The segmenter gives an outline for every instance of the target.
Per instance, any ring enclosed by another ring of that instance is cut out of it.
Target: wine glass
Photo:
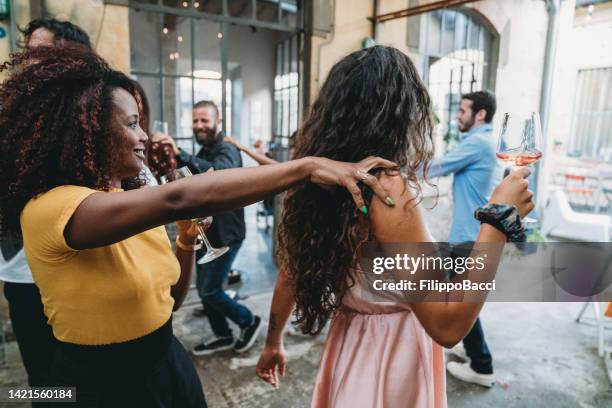
[[[532,112],[525,116],[517,115],[513,118],[510,113],[505,112],[499,137],[496,157],[502,161],[512,165],[514,169],[531,165],[537,162],[543,156],[542,132],[539,114],[538,112]],[[525,224],[532,224],[537,223],[537,220],[526,216],[523,220]]]
[[[165,121],[155,120],[153,124],[153,126],[152,133],[155,134],[159,133],[168,135],[168,122]]]
[[[195,218],[191,220],[196,224],[200,236],[206,247],[206,254],[197,261],[198,264],[202,264],[210,262],[225,254],[230,248],[226,246],[219,248],[214,248],[210,243],[204,231],[209,228],[213,221],[213,216],[206,216],[208,217]],[[187,177],[192,176],[192,174],[188,167],[185,166],[172,171],[168,174],[161,177],[161,183],[164,184]]]

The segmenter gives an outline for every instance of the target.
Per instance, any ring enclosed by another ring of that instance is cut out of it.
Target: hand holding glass
[[[505,112],[499,138],[496,156],[501,160],[507,163],[512,164],[515,169],[536,163],[542,156],[543,145],[542,144],[542,132],[540,118],[538,112],[532,112],[523,117],[516,115],[516,118]],[[532,224],[538,221],[532,218],[526,217],[522,220],[527,224]]]
[[[164,121],[155,120],[153,124],[153,126],[152,133],[155,134],[159,133],[168,135],[168,122]]]
[[[230,249],[226,246],[219,248],[213,248],[206,236],[205,231],[209,228],[213,221],[213,216],[209,216],[205,217],[191,219],[196,225],[200,236],[205,245],[207,250],[204,256],[197,261],[198,264],[202,264],[213,261],[213,260],[218,258],[224,254]],[[192,174],[188,167],[181,167],[181,168],[174,170],[168,174],[161,177],[162,184],[178,180],[187,177],[192,176]]]

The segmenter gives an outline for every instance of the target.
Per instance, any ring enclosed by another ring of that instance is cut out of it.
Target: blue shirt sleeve
[[[481,153],[482,147],[474,135],[463,140],[451,151],[442,157],[434,160],[432,162],[429,169],[428,176],[432,178],[449,175],[460,171],[477,161]]]

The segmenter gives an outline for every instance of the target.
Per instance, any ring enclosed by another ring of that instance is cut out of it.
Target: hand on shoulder
[[[399,171],[380,172],[378,177],[380,183],[396,201],[396,205],[392,207],[387,206],[383,201],[376,197],[372,199],[370,216],[374,235],[377,240],[383,242],[430,242],[431,238],[425,224],[424,217],[419,205],[419,201],[413,190]]]

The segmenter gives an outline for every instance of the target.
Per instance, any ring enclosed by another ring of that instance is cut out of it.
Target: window
[[[277,158],[284,160],[289,159],[288,155],[289,147],[289,138],[298,129],[299,106],[299,76],[298,72],[299,52],[299,36],[295,35],[290,38],[280,43],[276,47],[276,73],[274,83],[274,113],[273,136],[272,146],[277,152]]]
[[[288,36],[298,31],[301,23],[301,11],[296,0],[209,0],[205,1],[185,0],[131,0],[129,14],[130,32],[131,74],[144,88],[151,106],[151,125],[156,120],[168,123],[168,131],[177,141],[178,146],[189,152],[195,153],[197,149],[192,133],[191,112],[193,103],[204,99],[211,100],[217,104],[221,113],[223,130],[228,134],[240,137],[240,98],[245,78],[240,77],[241,67],[237,62],[231,60],[232,49],[228,38],[239,31],[236,27],[249,28],[252,33],[269,30]],[[249,133],[262,136],[262,106],[254,101],[248,110],[249,118],[253,118],[248,128]],[[290,110],[289,94],[295,93],[297,100],[297,88],[284,87],[281,93],[285,101],[282,109],[283,115]],[[268,103],[266,112],[270,119],[270,107]],[[242,49],[240,45],[234,42],[233,47]],[[284,126],[297,121],[297,116]],[[270,76],[274,73],[271,61]],[[297,77],[288,82],[297,82]]]
[[[575,103],[573,112],[570,138],[568,153],[573,156],[579,156],[612,162],[612,67],[579,70],[578,74]]]
[[[131,6],[140,10],[210,19],[216,21],[294,32],[299,27],[302,18],[298,0],[129,0]]]
[[[492,50],[495,36],[479,21],[479,17],[461,9],[443,9],[408,18],[408,39],[407,43],[427,85],[433,102],[434,113],[439,121],[438,131],[449,148],[459,137],[455,118],[459,107],[462,94],[492,87],[493,83]]]
[[[145,11],[130,10],[132,76],[139,81],[145,90],[151,106],[151,126],[155,120],[168,123],[168,131],[177,141],[178,146],[187,151],[194,152],[195,148],[192,136],[191,111],[194,102],[204,99],[211,100],[217,104],[221,112],[223,99],[220,53],[220,41],[221,23],[205,20],[197,20],[190,17],[171,15]],[[226,80],[226,104],[231,105],[231,81]],[[227,110],[227,120],[223,121],[226,132],[231,132],[231,111]],[[193,45],[193,37],[199,39]]]

